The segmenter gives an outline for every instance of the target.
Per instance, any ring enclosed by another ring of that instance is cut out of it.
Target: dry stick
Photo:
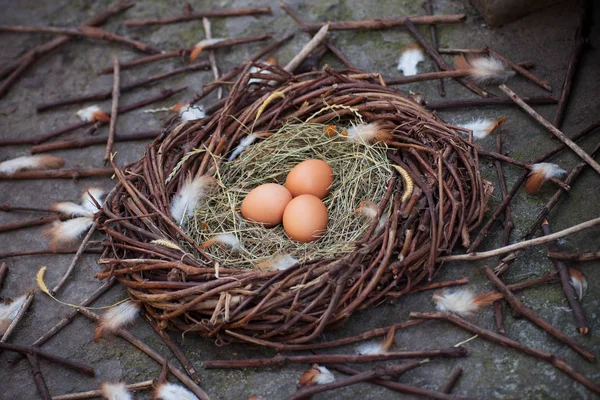
[[[52,400],[79,400],[93,398],[97,398],[102,397],[102,390],[93,390],[91,391],[61,395],[52,397]],[[151,380],[141,382],[127,385],[125,385],[125,389],[130,392],[140,390],[151,389],[155,381]]]
[[[491,49],[487,48],[488,53],[503,63],[507,65],[516,72],[547,91],[552,92],[552,88],[546,81],[542,80],[518,64],[513,62],[495,51]]]
[[[36,226],[43,225],[54,221],[59,219],[59,214],[51,214],[53,215],[48,215],[31,219],[22,220],[6,223],[0,225],[0,232],[4,232],[26,228]]]
[[[469,283],[468,278],[460,278],[460,279],[449,281],[433,283],[415,288],[410,292],[413,293],[430,290],[442,288],[452,286],[464,285]]]
[[[107,137],[89,136],[88,137],[78,138],[61,141],[57,141],[45,144],[38,145],[30,147],[30,153],[35,154],[59,150],[76,149],[87,147],[94,145],[103,144],[107,143]],[[139,132],[131,134],[115,134],[114,138],[114,142],[118,142],[139,141],[143,140],[154,139],[162,133],[161,131],[149,131],[145,132]]]
[[[563,292],[572,311],[579,333],[586,335],[590,333],[590,328],[583,309],[577,298],[574,288],[570,283],[570,279],[567,266],[562,261],[551,259],[552,262],[559,275]],[[546,219],[542,224],[542,230],[544,235],[548,235],[552,233],[548,222]],[[548,251],[557,251],[560,250],[556,241],[548,242]]]
[[[409,20],[414,24],[418,25],[439,24],[447,24],[462,23],[466,18],[466,14],[449,14],[447,15],[435,15],[431,16],[425,15],[406,16],[397,18],[387,19],[355,20],[326,22],[330,25],[330,30],[334,31],[341,30],[381,30],[405,26]],[[325,23],[306,23],[301,29],[307,32],[317,32]]]
[[[586,359],[587,361],[592,362],[595,360],[595,355],[581,346],[571,338],[567,336],[561,331],[553,326],[543,319],[537,316],[532,310],[527,307],[519,300],[515,296],[495,274],[491,268],[487,265],[483,267],[483,269],[489,279],[504,296],[506,300],[516,312],[523,316],[546,332],[553,336],[557,339],[570,347]]]
[[[529,114],[561,141],[565,144],[592,167],[600,175],[600,165],[573,141],[570,139],[563,133],[526,104],[521,98],[504,84],[503,84],[498,87],[525,111]]]
[[[67,359],[44,351],[34,346],[22,346],[0,342],[0,349],[20,353],[26,355],[32,355],[36,354],[40,357],[46,359],[51,362],[61,365],[79,372],[93,377],[95,374],[93,369],[81,363],[73,361]]]
[[[499,334],[505,335],[506,332],[503,324],[502,303],[499,299],[493,302],[494,311],[496,328]]]
[[[39,361],[39,356],[36,354],[27,354],[27,358],[30,364],[35,384],[41,399],[44,400],[51,400],[52,398],[50,394],[44,378],[40,368]]]
[[[434,49],[438,49],[439,46],[437,36],[437,30],[436,25],[432,24],[429,28],[431,39],[431,44]],[[424,5],[427,15],[434,15],[433,0],[426,0]],[[438,80],[438,88],[440,96],[445,97],[446,93],[445,92],[444,80]],[[434,63],[434,69],[436,72],[440,71],[440,67]]]
[[[136,347],[158,363],[158,364],[163,365],[166,361],[166,359],[133,335],[128,331],[122,328],[117,330],[116,334]],[[200,387],[183,372],[170,364],[168,364],[169,371],[176,377],[191,391],[202,400],[210,400],[210,398]],[[96,314],[84,308],[77,309],[77,311],[91,320],[96,322],[100,320],[100,317]]]
[[[71,168],[69,169],[46,170],[36,171],[22,171],[9,175],[0,174],[0,180],[10,180],[33,179],[77,179],[87,177],[108,176],[113,174],[113,168]]]
[[[209,68],[210,64],[207,62],[201,62],[189,65],[151,76],[130,84],[122,85],[120,88],[120,93],[125,93],[146,85],[177,75],[186,73],[192,71],[203,70]],[[70,98],[61,99],[38,105],[36,108],[38,112],[45,111],[53,108],[72,104],[76,104],[87,101],[94,100],[103,100],[110,99],[115,91],[113,90],[104,90],[98,92],[77,96]]]
[[[570,99],[571,92],[581,57],[587,41],[582,36],[581,31],[582,27],[580,25],[575,32],[575,39],[569,62],[558,105],[553,122],[554,126],[559,129],[561,128],[566,108]]]
[[[28,51],[23,55],[5,67],[0,75],[0,78],[10,74],[9,78],[4,81],[0,87],[0,98],[3,97],[22,74],[35,60],[54,50],[70,40],[72,36],[60,36],[33,49]],[[130,0],[118,1],[115,5],[97,14],[84,22],[81,26],[94,26],[103,24],[109,17],[133,6],[134,2]]]
[[[585,261],[594,261],[600,259],[600,252],[594,252],[577,254],[555,251],[548,251],[547,255],[551,258],[556,260],[580,262]]]
[[[444,393],[450,394],[453,388],[456,384],[458,380],[461,376],[463,371],[462,368],[458,367],[460,368],[455,369],[451,375],[446,385],[442,388],[441,392]]]
[[[151,54],[156,54],[161,53],[161,50],[143,43],[139,41],[120,36],[97,27],[83,26],[76,28],[44,27],[39,27],[15,25],[0,25],[0,32],[34,33],[44,33],[74,36],[84,37],[118,43],[126,45],[140,51]]]
[[[13,212],[13,211],[17,212],[22,211],[33,212],[56,213],[56,211],[51,209],[45,208],[34,207],[20,206],[12,206],[11,204],[7,203],[2,203],[4,204],[0,204],[0,211],[9,212]]]
[[[34,291],[30,291],[27,296],[24,303],[22,305],[17,314],[0,340],[0,342],[6,342],[10,337],[12,333],[23,317],[28,310],[33,300],[34,296]]]
[[[190,12],[183,15],[163,18],[159,19],[135,20],[125,20],[124,25],[130,27],[137,27],[153,25],[161,25],[197,20],[204,18],[241,16],[262,15],[272,15],[271,7],[253,7],[251,8],[212,9],[212,10]]]
[[[112,149],[114,142],[115,133],[116,129],[116,123],[118,115],[118,108],[120,93],[120,72],[119,61],[116,55],[113,55],[113,70],[114,70],[112,98],[111,113],[109,124],[109,129],[105,153],[104,158],[104,165],[106,166],[111,155]]]
[[[0,264],[0,290],[8,273],[8,266],[5,261]]]
[[[425,108],[432,110],[441,110],[459,108],[467,108],[485,106],[510,106],[515,105],[513,101],[507,98],[479,98],[474,99],[462,99],[431,102],[425,105]],[[531,105],[548,105],[557,103],[557,98],[551,97],[544,97],[522,98],[522,100]]]
[[[30,144],[36,145],[44,142],[59,136],[73,131],[80,128],[94,125],[97,122],[90,122],[82,121],[37,137],[22,139],[12,139],[0,140],[0,146]],[[177,88],[164,90],[158,95],[119,108],[119,114],[123,114],[143,107],[156,102],[164,100],[187,88],[184,86]]]
[[[389,380],[383,379],[373,379],[371,383],[396,391],[403,393],[413,394],[419,396],[442,400],[460,400],[458,399],[468,400],[465,398],[446,394],[416,387],[410,386]],[[339,372],[350,375],[356,375],[362,372],[353,369],[345,365],[334,364],[332,365],[328,365],[328,367]]]
[[[77,309],[71,308],[67,314],[54,326],[43,335],[33,342],[32,345],[38,347],[44,344],[74,320],[78,313]],[[117,282],[115,278],[112,278],[108,280],[88,297],[80,303],[80,307],[88,307],[94,302],[103,294],[109,290]],[[9,362],[13,364],[21,360],[22,356],[19,356]]]
[[[566,229],[559,231],[547,236],[532,239],[506,246],[497,249],[479,253],[475,252],[468,254],[439,257],[436,261],[459,261],[480,260],[504,254],[534,246],[547,243],[556,239],[591,228],[600,224],[600,217],[578,224]]]
[[[144,318],[148,323],[160,337],[167,346],[179,361],[186,371],[190,377],[197,383],[201,382],[200,381],[195,368],[192,363],[183,350],[179,343],[172,339],[168,333],[164,330],[159,328],[155,321],[154,322],[147,313]]]
[[[320,44],[327,34],[329,28],[329,24],[324,24],[313,37],[302,49],[284,68],[285,71],[290,72],[294,71],[302,62],[305,58],[309,56],[312,51]]]
[[[61,250],[47,249],[40,250],[36,250],[16,251],[0,253],[0,259],[7,258],[25,256],[33,255],[56,254],[71,254],[76,252],[76,249]],[[101,254],[103,250],[102,246],[95,248],[89,248],[84,251],[84,253],[89,254]]]
[[[51,291],[51,293],[54,297],[58,292],[63,286],[72,273],[78,261],[86,247],[96,229],[95,224],[92,224],[80,245],[71,262],[60,281],[57,284]]]
[[[343,379],[338,379],[332,382],[325,384],[319,384],[312,386],[302,388],[289,398],[289,400],[297,400],[309,398],[313,395],[327,391],[349,386],[359,383],[369,381],[386,376],[391,376],[395,378],[408,371],[417,368],[423,364],[420,362],[410,362],[397,365],[383,366],[377,366],[373,369],[369,371],[359,373]]]
[[[448,358],[464,357],[467,356],[467,349],[463,347],[453,347],[449,348],[432,350],[406,351],[392,352],[378,354],[350,355],[317,355],[295,356],[277,356],[272,358],[237,360],[210,360],[204,361],[204,369],[241,368],[252,368],[278,366],[282,366],[292,364],[310,364],[314,363],[323,364],[352,363],[363,363],[379,361],[384,361],[413,358],[435,358],[439,357]]]
[[[185,48],[155,55],[146,56],[134,59],[128,62],[122,63],[120,64],[121,70],[133,68],[142,65],[170,58],[182,57],[189,52],[189,49]],[[250,35],[245,37],[229,38],[216,43],[204,46],[202,50],[212,50],[259,41],[265,40],[273,37],[273,34],[266,34]],[[107,74],[113,72],[113,66],[102,69],[98,74]]]
[[[528,347],[518,342],[498,334],[475,325],[453,314],[436,312],[437,313],[418,313],[412,312],[409,317],[419,319],[429,319],[444,320],[452,323],[482,338],[501,345],[507,347],[515,349],[521,352],[547,362],[587,388],[595,393],[600,394],[600,386],[577,372],[568,364],[564,360],[557,357],[553,354]]]
[[[209,60],[213,74],[214,80],[218,82],[220,73],[217,65],[215,53],[214,49],[209,49]],[[212,39],[212,35],[211,26],[210,20],[205,17],[202,20],[203,26],[205,33],[205,38],[208,40]],[[223,93],[223,89],[221,85],[217,90],[217,96],[218,100],[221,100]]]

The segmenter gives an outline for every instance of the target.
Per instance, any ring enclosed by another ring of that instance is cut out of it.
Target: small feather
[[[180,118],[184,121],[191,121],[201,119],[206,116],[202,105],[196,105],[184,104],[179,109]]]
[[[229,248],[234,252],[241,251],[242,247],[240,242],[236,236],[232,234],[220,234],[202,243],[201,248],[207,248],[216,243]]]
[[[399,59],[397,70],[402,71],[405,76],[412,76],[418,74],[417,66],[419,63],[424,61],[424,56],[421,48],[414,45],[410,45],[402,53]]]
[[[474,139],[480,139],[484,138],[494,131],[498,127],[506,121],[506,117],[504,117],[494,120],[480,118],[469,123],[460,125],[461,127],[472,131]]]
[[[313,364],[310,368],[303,373],[297,385],[298,388],[306,386],[312,386],[318,384],[326,384],[335,381],[335,377],[326,367],[320,366],[317,364]]]
[[[527,192],[531,194],[538,192],[544,182],[545,181],[551,178],[556,178],[561,176],[567,172],[560,168],[557,164],[549,163],[538,163],[532,165],[532,168],[525,185]]]
[[[223,41],[227,39],[221,38],[212,38],[210,39],[206,39],[202,40],[195,45],[194,46],[192,51],[190,54],[190,61],[194,61],[201,53],[203,51],[205,47],[210,46]]]
[[[98,341],[104,332],[113,333],[120,328],[125,326],[132,322],[137,316],[140,310],[140,302],[130,300],[109,309],[100,317],[100,322],[94,334],[94,341]]]
[[[127,390],[124,383],[116,383],[102,382],[100,386],[102,395],[106,400],[132,400],[133,398]]]
[[[110,122],[110,116],[105,112],[97,105],[93,105],[79,110],[75,113],[79,118],[86,122],[93,122],[97,121],[104,122]]]
[[[71,202],[61,202],[55,203],[49,207],[53,210],[59,212],[68,216],[79,217],[91,217],[94,215],[88,209],[78,204]]]
[[[6,319],[13,320],[17,315],[19,311],[25,302],[29,294],[25,294],[14,299],[10,301],[0,302],[0,319]]]
[[[491,56],[483,57],[471,57],[467,58],[463,55],[455,57],[455,66],[457,70],[461,70],[468,71],[470,77],[474,82],[485,84],[497,83],[497,84],[506,82],[510,78],[514,76],[515,72],[509,69],[499,60]]]
[[[251,134],[241,140],[237,147],[234,150],[230,156],[229,155],[228,161],[232,161],[240,154],[245,150],[247,149],[247,147],[253,144],[257,138],[257,135]]]
[[[170,212],[176,222],[181,225],[185,217],[189,217],[193,215],[194,211],[198,202],[209,193],[211,189],[215,186],[216,181],[212,176],[204,175],[193,179],[188,178],[173,198],[171,204]]]
[[[372,219],[376,217],[378,212],[377,204],[372,201],[368,200],[365,200],[360,202],[359,206],[355,211],[355,213],[360,214],[370,219]]]
[[[491,292],[477,295],[468,288],[464,288],[451,291],[445,290],[438,292],[433,295],[433,299],[436,305],[438,311],[455,313],[459,315],[467,317],[472,315],[476,312],[486,307],[502,297],[502,294],[495,292]]]
[[[24,156],[9,160],[0,163],[0,173],[10,175],[14,174],[16,172],[24,170],[35,170],[56,169],[61,168],[64,164],[64,159],[50,155],[35,155],[33,156]]]
[[[375,122],[372,123],[355,125],[350,127],[341,134],[347,137],[348,141],[357,143],[368,144],[379,141],[385,141],[391,138],[390,134],[388,129],[383,129],[379,123]]]
[[[582,272],[577,269],[573,268],[569,268],[568,271],[570,284],[572,285],[580,302],[582,300],[584,295],[587,290],[588,286],[587,280],[585,276]]]
[[[261,270],[285,270],[300,262],[295,258],[288,254],[277,256],[271,259],[258,264],[254,266],[254,269]]]
[[[356,353],[360,355],[376,354],[380,354],[383,353],[382,348],[380,343],[372,342],[364,342],[366,343],[362,343],[356,347]]]
[[[103,198],[105,194],[104,188],[96,187],[90,187],[85,190],[81,196],[81,205],[88,210],[91,214],[95,214],[98,210],[96,205],[96,201],[101,207],[103,204]]]
[[[154,394],[155,397],[161,400],[199,400],[193,393],[186,389],[181,386],[175,384],[169,383],[159,384],[156,388]]]
[[[85,232],[93,225],[93,218],[89,217],[78,217],[64,221],[56,221],[52,223],[51,227],[47,229],[43,232],[43,236],[47,236],[50,237],[50,247],[54,249],[73,243]]]

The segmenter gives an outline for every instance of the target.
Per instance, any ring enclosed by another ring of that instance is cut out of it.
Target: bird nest
[[[108,236],[100,263],[107,267],[98,278],[116,277],[126,287],[132,299],[141,301],[148,315],[162,327],[197,333],[223,344],[233,340],[264,344],[271,342],[295,344],[312,341],[324,331],[341,325],[356,311],[405,295],[432,279],[440,265],[435,260],[451,252],[459,240],[468,245],[469,233],[481,222],[490,190],[481,177],[476,151],[470,140],[408,97],[384,85],[379,75],[329,69],[295,76],[275,66],[248,63],[241,71],[227,98],[211,107],[213,115],[199,120],[183,122],[170,129],[152,143],[141,160],[122,169],[115,168],[119,182],[106,199],[101,222]],[[307,158],[324,158],[334,169],[334,184],[325,200],[330,216],[327,235],[316,242],[297,244],[288,239],[281,228],[268,229],[245,222],[239,215],[240,202],[250,189],[264,182],[283,182],[290,167]],[[182,187],[201,177],[211,179],[215,190],[175,217],[171,208]],[[237,250],[219,245],[205,246],[218,234],[230,234],[239,241]],[[284,255],[291,261],[281,268],[268,261]]]

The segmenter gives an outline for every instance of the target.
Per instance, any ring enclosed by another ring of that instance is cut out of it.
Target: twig
[[[502,307],[502,303],[500,300],[496,300],[493,304],[495,317],[495,322],[498,333],[504,335],[506,332],[504,328],[503,321]]]
[[[451,392],[453,388],[456,384],[458,380],[461,376],[463,371],[462,368],[456,368],[451,375],[448,381],[444,386],[441,391],[443,393],[447,393],[447,394],[451,393]]]
[[[498,53],[492,49],[487,48],[488,53],[503,63],[507,65],[516,72],[547,91],[552,92],[552,88],[546,81],[542,80],[521,66],[515,63]]]
[[[36,354],[40,357],[57,364],[61,365],[79,372],[93,377],[95,374],[93,369],[81,363],[73,361],[67,359],[47,352],[32,346],[24,346],[0,342],[0,349],[20,353],[26,355],[32,355]]]
[[[556,239],[576,233],[595,226],[600,225],[600,217],[578,224],[566,229],[559,231],[547,236],[532,239],[506,246],[497,249],[484,252],[477,252],[461,255],[455,255],[440,257],[435,261],[457,261],[480,260],[504,254],[534,246],[547,243]]]
[[[402,26],[406,26],[406,21],[409,20],[414,24],[418,25],[437,24],[447,24],[462,23],[466,18],[466,14],[449,14],[447,15],[435,15],[431,16],[423,15],[408,16],[388,19],[354,20],[342,21],[336,21],[328,22],[331,31],[346,30],[381,30],[394,28]],[[317,32],[325,23],[306,23],[302,30],[306,32]]]
[[[595,393],[600,394],[600,386],[574,370],[573,368],[562,359],[551,353],[542,351],[528,347],[520,343],[508,338],[470,323],[456,315],[448,313],[416,313],[412,312],[409,317],[420,319],[431,319],[444,320],[452,323],[482,338],[501,345],[507,347],[515,349],[521,352],[547,362],[587,388]]]
[[[572,339],[543,319],[537,316],[532,310],[527,307],[519,300],[515,296],[495,274],[489,266],[484,266],[483,269],[489,279],[504,296],[505,300],[510,304],[513,310],[517,312],[542,329],[563,343],[567,345],[582,356],[588,361],[591,362],[595,360],[595,355],[581,346]]]
[[[0,290],[5,280],[9,269],[7,264],[5,263],[7,262],[2,262],[0,265]]]
[[[408,371],[417,368],[423,364],[420,362],[410,362],[396,365],[384,366],[377,366],[372,370],[359,373],[343,379],[339,379],[326,384],[316,385],[303,388],[299,390],[288,399],[291,400],[297,400],[309,398],[314,395],[323,392],[353,385],[359,383],[379,378],[383,376],[391,376],[395,378],[400,375]]]
[[[462,397],[458,397],[455,395],[450,395],[443,393],[424,389],[403,384],[389,380],[383,379],[374,379],[370,382],[389,389],[403,393],[413,394],[419,396],[442,400],[467,400],[467,398]],[[361,372],[344,365],[334,364],[332,365],[328,365],[328,367],[339,372],[350,375],[356,375]]]
[[[34,296],[34,291],[30,291],[27,296],[23,304],[7,329],[0,340],[0,342],[6,342],[10,337],[12,333],[17,326],[28,310],[33,300]]]
[[[76,179],[88,177],[103,176],[108,176],[113,174],[113,168],[71,168],[69,169],[46,170],[26,171],[20,171],[10,175],[0,174],[0,180],[10,180],[33,179]]]
[[[41,399],[44,400],[50,400],[52,399],[47,386],[43,375],[40,369],[39,360],[38,354],[27,354],[28,361],[29,361],[35,384]]]
[[[282,366],[292,364],[310,364],[314,363],[323,364],[352,363],[364,363],[371,362],[413,358],[435,358],[440,357],[447,358],[463,357],[467,355],[467,349],[463,347],[451,347],[451,348],[431,350],[407,351],[391,352],[379,354],[349,355],[316,355],[294,356],[277,356],[272,358],[237,360],[210,360],[204,361],[204,369],[241,368],[252,368],[278,366]]]
[[[51,209],[38,207],[16,206],[12,206],[11,204],[7,203],[3,203],[1,204],[0,205],[0,211],[7,212],[18,212],[22,211],[29,212],[36,212],[51,213],[55,213],[57,212]]]
[[[591,331],[583,309],[580,303],[577,299],[577,296],[573,287],[570,283],[570,279],[567,266],[561,260],[551,259],[553,264],[559,275],[563,292],[572,311],[579,333],[586,335]],[[542,224],[542,230],[544,235],[549,235],[552,233],[548,222],[546,219]],[[557,241],[548,242],[548,251],[558,251],[559,249]]]
[[[87,147],[100,144],[106,144],[107,140],[107,137],[87,136],[88,137],[76,138],[68,140],[51,142],[51,143],[37,145],[30,148],[30,153],[34,154],[59,150],[76,149]],[[114,138],[114,142],[118,142],[139,141],[157,138],[161,133],[161,131],[147,131],[124,135],[122,134],[115,134]]]
[[[507,98],[487,98],[465,99],[450,100],[431,102],[424,107],[430,110],[441,110],[457,108],[466,108],[486,106],[509,106],[514,105],[514,102]],[[522,100],[531,105],[548,105],[557,103],[557,99],[553,97],[536,97],[532,98],[522,98]]]
[[[102,393],[101,390],[93,390],[84,392],[61,395],[52,397],[52,400],[79,400],[93,398],[102,397]],[[126,390],[132,392],[140,390],[152,389],[154,381],[152,380],[148,380],[142,382],[126,385],[125,386]]]
[[[573,141],[567,137],[567,136],[545,119],[529,106],[515,93],[505,85],[503,84],[498,87],[525,111],[529,114],[572,150],[581,158],[585,161],[600,175],[600,165]]]
[[[109,32],[97,27],[83,26],[76,28],[44,27],[39,27],[15,25],[0,25],[0,32],[33,33],[45,33],[63,35],[84,37],[118,43],[126,45],[140,51],[151,54],[157,54],[161,52],[161,50],[136,40],[134,40]]]
[[[415,21],[413,18],[405,19],[405,25],[406,27],[414,38],[431,58],[439,67],[441,70],[448,71],[455,70],[450,65],[443,60],[437,50],[432,47],[423,37],[414,25]],[[483,97],[489,97],[489,93],[480,88],[472,82],[462,78],[454,78],[460,83],[467,88],[477,94]]]
[[[111,154],[116,130],[116,123],[118,115],[118,108],[120,93],[120,72],[119,61],[116,55],[113,55],[113,70],[114,70],[111,112],[108,135],[105,153],[104,158],[104,165],[106,165]]]
[[[439,282],[416,287],[415,289],[411,290],[411,293],[422,292],[420,291],[432,290],[452,286],[464,285],[469,283],[468,278],[462,278],[455,280],[451,281]]]
[[[93,224],[89,229],[87,233],[82,241],[69,266],[61,279],[57,284],[51,291],[51,295],[56,295],[66,282],[70,276],[74,269],[79,259],[83,253],[95,230],[95,225]]]
[[[125,329],[122,328],[117,330],[116,334],[136,347],[158,363],[162,366],[166,359],[152,349]],[[210,398],[198,385],[183,372],[170,364],[168,364],[169,371],[176,377],[189,389],[202,400],[210,400]],[[79,308],[78,312],[95,322],[99,321],[100,317],[96,314],[84,308]]]
[[[556,260],[580,262],[600,260],[600,252],[580,253],[581,254],[568,253],[556,251],[548,251],[547,255],[551,258]]]
[[[438,42],[436,25],[433,24],[429,26],[431,41],[432,47],[437,50],[439,46]],[[424,7],[427,15],[434,15],[433,0],[425,0]],[[438,84],[438,88],[440,96],[445,97],[446,93],[445,92],[444,81],[439,79]],[[434,63],[434,68],[435,72],[440,71],[440,67]]]
[[[321,42],[325,37],[329,29],[329,24],[324,24],[318,31],[308,43],[304,46],[300,52],[293,57],[293,58],[284,68],[285,71],[290,72],[294,71],[301,63]]]
[[[250,8],[213,9],[212,10],[198,11],[184,14],[179,16],[167,17],[159,19],[135,20],[125,20],[124,25],[130,27],[137,27],[155,25],[162,25],[197,20],[205,18],[242,16],[261,15],[271,15],[272,13],[270,7],[254,7]]]
[[[513,223],[511,211],[510,204],[506,206],[504,211],[505,215],[504,222],[504,231],[502,240],[501,245],[504,246],[508,245],[510,239],[510,235],[514,225]],[[496,169],[497,175],[502,197],[503,198],[507,197],[508,195],[503,169],[500,160],[496,159],[494,161],[494,165]],[[502,136],[497,134],[496,138],[497,152],[502,155]]]
[[[155,322],[146,314],[144,318],[148,323],[160,337],[166,345],[180,362],[190,377],[197,383],[201,382],[200,381],[195,368],[192,363],[178,343],[170,337],[170,336],[165,330],[161,330]]]
[[[22,220],[6,223],[0,225],[0,232],[4,232],[26,228],[36,226],[43,225],[54,221],[59,219],[59,214],[52,214],[48,215],[31,219]]]
[[[213,74],[214,80],[218,82],[220,74],[217,63],[214,49],[209,49],[209,60]],[[203,16],[202,20],[203,26],[205,33],[205,38],[208,40],[212,39],[212,35],[211,24],[209,19]],[[223,89],[221,85],[217,90],[217,96],[218,100],[221,100],[223,93]]]
[[[193,71],[209,69],[210,65],[208,62],[200,62],[198,63],[189,65],[151,76],[130,84],[122,85],[120,88],[120,93],[125,93],[147,85],[176,75],[183,74]],[[40,112],[65,105],[76,104],[87,101],[96,100],[104,100],[109,99],[113,96],[114,90],[106,90],[79,96],[57,100],[41,104],[36,107],[37,111]]]
[[[324,41],[323,39],[323,44],[348,68],[356,69],[355,65],[344,55],[341,51],[331,40],[325,39]]]
[[[5,66],[0,74],[0,78],[10,74],[10,77],[5,80],[0,87],[0,98],[3,97],[22,74],[34,61],[59,47],[70,40],[72,36],[60,36],[28,51],[23,55],[14,61]],[[134,0],[120,0],[114,5],[85,21],[81,26],[95,26],[103,24],[107,19],[113,15],[121,12],[133,6]]]
[[[0,253],[0,259],[16,257],[33,255],[52,254],[71,254],[76,252],[78,250],[74,249],[63,250],[59,249],[55,250],[51,249],[44,249],[40,250],[34,250],[16,251]],[[93,254],[101,254],[103,250],[102,246],[95,248],[89,248],[84,251],[84,253]]]

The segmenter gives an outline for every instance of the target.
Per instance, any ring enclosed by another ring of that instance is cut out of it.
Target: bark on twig
[[[109,129],[105,153],[104,158],[104,165],[106,165],[111,155],[113,145],[116,131],[116,123],[118,116],[118,109],[120,93],[120,72],[119,61],[116,55],[113,55],[113,85],[112,96],[111,115],[109,125]]]
[[[11,180],[34,179],[78,179],[88,177],[105,176],[109,176],[113,174],[113,168],[71,168],[69,169],[46,170],[30,171],[23,171],[17,172],[11,175],[6,175],[0,174],[0,180]]]
[[[108,137],[88,136],[87,137],[77,138],[61,141],[57,141],[45,144],[36,145],[30,148],[30,153],[35,154],[59,150],[76,149],[87,147],[100,144],[107,144]],[[123,142],[147,140],[157,138],[161,133],[161,131],[148,131],[146,132],[139,132],[131,134],[115,134],[114,138],[114,142]]]
[[[124,22],[125,26],[132,27],[137,27],[155,25],[162,25],[197,20],[205,18],[243,16],[260,15],[271,15],[272,13],[270,7],[252,7],[250,8],[213,9],[212,10],[198,11],[188,13],[178,16],[168,17],[157,19],[135,20],[125,20]]]

